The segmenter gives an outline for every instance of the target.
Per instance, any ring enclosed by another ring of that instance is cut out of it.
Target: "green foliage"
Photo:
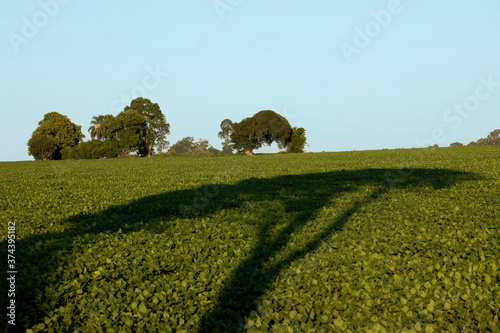
[[[487,139],[489,145],[500,145],[500,129],[496,129],[490,133],[486,139]]]
[[[234,149],[234,145],[230,140],[229,138],[225,138],[223,142],[222,143],[222,147],[221,154],[225,154],[228,155],[233,154]]]
[[[473,141],[468,144],[468,146],[473,146],[492,145],[500,145],[500,129],[493,130],[486,138],[482,138],[475,142]]]
[[[0,213],[3,221],[16,221],[16,255],[18,259],[17,330],[39,332],[212,332],[460,332],[497,332],[500,325],[500,235],[498,231],[500,172],[498,165],[500,151],[497,146],[326,153],[261,155],[251,159],[238,156],[194,157],[1,163]],[[7,234],[0,232],[0,246],[6,258]],[[0,293],[0,306],[5,309],[8,293]],[[7,279],[0,279],[0,290],[8,290]],[[0,330],[7,331],[7,322],[2,320]]]
[[[84,136],[81,131],[81,127],[72,123],[68,117],[55,112],[51,112],[44,115],[44,118],[37,124],[40,125],[36,128],[27,144],[29,155],[34,157],[37,160],[56,160],[61,159],[61,151],[63,148],[75,146],[82,140]]]
[[[91,125],[88,130],[91,137],[91,139],[102,140],[110,139],[116,135],[117,127],[116,120],[113,115],[107,114],[109,115],[100,115],[92,117]]]
[[[109,115],[99,115],[92,118],[91,125],[88,130],[92,139],[106,142],[89,144],[73,149],[68,149],[64,156],[69,159],[94,158],[105,158],[120,156],[130,156],[130,152],[135,151],[142,156],[150,156],[156,147],[160,151],[167,148],[168,144],[166,140],[166,135],[169,134],[169,124],[166,122],[165,117],[156,103],[152,103],[149,99],[137,98],[117,116]],[[88,153],[89,148],[97,151]]]
[[[116,138],[119,142],[119,147],[123,149],[128,149],[134,151],[140,149],[141,145],[141,139],[144,126],[144,117],[136,111],[132,109],[130,109],[121,112],[116,118],[115,122],[116,134]]]
[[[221,154],[221,152],[210,145],[208,140],[200,138],[198,142],[194,142],[194,137],[185,137],[174,144],[170,148],[167,155],[214,155]]]
[[[218,134],[219,138],[222,139],[229,139],[232,132],[233,134],[234,130],[234,124],[231,120],[227,119],[226,119],[222,121],[220,125],[221,130]]]
[[[260,141],[270,146],[274,142],[278,143],[279,148],[284,149],[290,140],[292,129],[288,121],[282,116],[270,110],[265,110],[259,112],[252,117],[251,125],[249,129]]]
[[[305,130],[304,128],[300,128],[294,127],[292,130],[291,138],[289,144],[288,142],[287,151],[291,153],[303,153],[305,148],[306,142]]]
[[[111,158],[120,157],[128,157],[130,153],[126,146],[124,148],[123,141],[112,139],[108,139],[104,141],[94,140],[83,142],[74,147],[62,149],[62,159],[72,160],[89,159]]]
[[[139,154],[142,156],[150,156],[156,146],[160,152],[168,146],[168,142],[166,141],[166,137],[170,132],[169,130],[170,126],[166,121],[165,117],[157,103],[153,103],[148,99],[140,97],[134,99],[129,106],[125,107],[124,112],[130,109],[134,110],[144,118],[144,121],[141,130]]]
[[[57,152],[59,148],[54,137],[37,133],[33,133],[31,138],[28,142],[28,147],[29,155],[34,156],[35,160],[47,160],[58,159],[58,154]]]
[[[62,159],[67,160],[93,159],[92,154],[94,149],[95,149],[103,143],[98,140],[92,140],[88,141],[81,142],[77,145],[73,147],[69,147],[65,148],[61,151]]]
[[[241,152],[245,151],[248,155],[252,154],[253,150],[261,148],[265,144],[270,145],[275,141],[280,149],[284,149],[289,144],[293,131],[288,121],[282,116],[270,110],[265,110],[259,112],[253,116],[245,119],[238,123],[234,123],[228,119],[223,120],[220,125],[221,129],[219,133],[220,138],[228,140],[232,143],[232,148]]]
[[[118,157],[118,155],[122,152],[123,148],[118,140],[107,140],[102,142],[98,142],[98,144],[93,147],[91,155],[93,159],[107,158],[111,158]]]
[[[246,118],[238,123],[234,123],[233,127],[233,131],[230,135],[230,139],[233,144],[234,148],[239,151],[246,151],[250,156],[255,149],[262,147],[263,143],[262,139],[258,137],[255,132],[255,127],[252,121],[252,118]]]
[[[186,137],[176,142],[175,144],[170,147],[169,152],[174,152],[177,154],[184,154],[190,152],[192,152],[195,148],[194,138],[192,137]]]
[[[455,143],[451,143],[450,146],[451,147],[460,147],[464,146],[462,143],[458,142],[453,142]]]

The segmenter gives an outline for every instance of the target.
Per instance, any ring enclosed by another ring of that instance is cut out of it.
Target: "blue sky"
[[[219,125],[225,117],[237,122],[262,110],[271,109],[285,116],[293,126],[306,128],[310,151],[338,151],[427,146],[436,143],[444,147],[455,141],[466,143],[483,137],[500,126],[500,3],[496,0],[472,1],[459,0],[427,1],[396,0],[334,1],[248,0],[184,0],[180,1],[90,0],[1,0],[0,5],[0,91],[3,120],[0,129],[4,150],[0,157],[4,161],[29,160],[26,143],[45,113],[55,111],[62,113],[81,126],[86,137],[92,116],[102,114],[117,114],[138,94],[159,104],[172,128],[168,140],[172,144],[186,136],[209,139],[216,148],[220,148]],[[278,151],[274,145],[260,152]]]

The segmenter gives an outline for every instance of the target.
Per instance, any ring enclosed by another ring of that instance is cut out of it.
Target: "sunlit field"
[[[471,147],[243,156],[166,157],[63,161],[0,163],[2,233],[0,241],[3,260],[14,254],[17,272],[15,296],[16,330],[32,332],[291,332],[499,332],[500,288],[500,163],[499,146]],[[2,278],[0,284],[3,318],[7,318],[9,280]],[[15,252],[8,253],[7,221],[15,222]],[[2,330],[10,328],[4,319]]]

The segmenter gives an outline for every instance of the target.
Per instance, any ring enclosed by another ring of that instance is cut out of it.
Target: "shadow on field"
[[[375,201],[382,195],[392,190],[425,186],[434,189],[450,187],[459,182],[479,178],[473,174],[441,169],[365,169],[361,170],[280,176],[270,179],[248,179],[233,185],[217,184],[145,197],[124,205],[111,207],[97,214],[78,214],[63,222],[72,226],[70,231],[62,233],[47,233],[24,238],[16,242],[16,252],[21,262],[38,263],[36,275],[23,275],[23,266],[19,267],[17,286],[17,305],[16,330],[21,331],[43,321],[47,312],[64,304],[62,299],[50,309],[41,309],[40,305],[50,291],[49,284],[57,280],[57,272],[65,262],[57,255],[58,251],[71,251],[75,237],[85,234],[96,235],[103,232],[110,233],[120,232],[127,233],[142,230],[165,232],[168,228],[168,223],[161,225],[155,222],[194,216],[208,216],[223,209],[238,208],[249,202],[257,203],[264,200],[280,200],[286,211],[292,217],[278,233],[273,231],[277,224],[262,211],[263,221],[256,226],[257,245],[248,257],[233,271],[232,275],[224,284],[223,290],[217,297],[213,309],[202,316],[197,329],[201,332],[237,332],[243,330],[244,318],[257,308],[258,300],[283,269],[287,268],[294,261],[317,249],[321,242],[329,238],[349,221],[350,216],[364,206]],[[375,189],[351,204],[340,214],[332,219],[328,227],[317,234],[307,243],[276,263],[271,263],[271,259],[286,247],[292,236],[297,233],[336,197],[365,186],[370,186]],[[6,304],[7,279],[2,279],[0,285],[2,304]],[[6,318],[5,307],[2,306],[2,317]],[[1,243],[2,250],[7,248],[6,242]],[[36,285],[38,293],[32,292]]]

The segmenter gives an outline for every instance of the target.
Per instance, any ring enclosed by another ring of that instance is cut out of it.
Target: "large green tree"
[[[290,145],[294,132],[296,132],[296,146],[303,150],[305,143],[305,130],[302,129],[298,132],[292,128],[286,118],[270,110],[263,110],[248,118],[243,119],[240,123],[234,123],[228,119],[223,120],[220,126],[221,130],[218,136],[222,139],[229,139],[237,150],[244,152],[248,155],[253,155],[253,150],[257,149],[265,145],[270,145],[275,141],[279,148],[290,152]]]
[[[131,150],[131,151],[140,149],[141,144],[141,140],[143,133],[144,123],[145,121],[143,116],[133,109],[129,109],[121,112],[115,119],[114,126],[115,136],[118,141],[121,148]]]
[[[150,157],[155,147],[159,150],[165,149],[169,144],[165,137],[171,132],[169,130],[170,126],[166,121],[165,117],[157,103],[153,103],[148,99],[140,97],[134,99],[129,106],[125,107],[124,112],[131,109],[134,110],[144,118],[141,128],[139,152],[139,155]]]
[[[44,118],[38,123],[38,127],[36,128],[27,144],[28,146],[28,153],[36,159],[34,160],[56,160],[61,159],[61,151],[63,148],[76,146],[84,137],[81,130],[81,126],[75,124],[66,116],[56,112],[51,112],[44,115]]]
[[[275,141],[280,149],[285,149],[291,137],[292,129],[287,119],[271,110],[265,110],[259,112],[250,118],[252,126],[250,127],[256,138],[265,145],[270,145]]]

